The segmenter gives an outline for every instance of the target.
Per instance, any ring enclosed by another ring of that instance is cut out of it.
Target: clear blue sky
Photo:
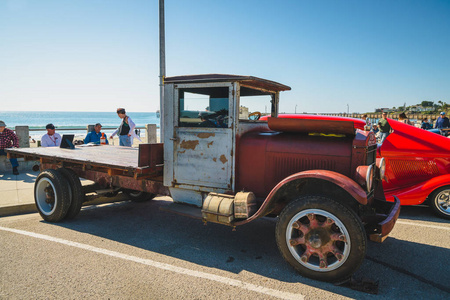
[[[166,50],[167,76],[191,74],[218,73],[249,75],[270,79],[291,86],[293,90],[281,93],[281,111],[293,112],[297,104],[297,112],[346,112],[348,103],[351,112],[366,112],[378,107],[387,107],[416,104],[424,100],[450,102],[450,0],[435,1],[431,0],[326,1],[286,0],[282,1],[242,0],[213,1],[209,0],[166,0]],[[159,79],[158,0],[0,0],[0,110],[111,111],[122,105],[130,111],[154,111],[159,108]]]

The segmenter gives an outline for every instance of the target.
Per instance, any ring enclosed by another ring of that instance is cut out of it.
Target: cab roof
[[[233,75],[225,74],[201,74],[199,75],[186,75],[180,76],[166,77],[164,80],[165,83],[176,83],[180,84],[185,83],[215,82],[238,82],[248,87],[252,87],[276,92],[290,90],[292,89],[288,86],[272,81],[252,76]]]

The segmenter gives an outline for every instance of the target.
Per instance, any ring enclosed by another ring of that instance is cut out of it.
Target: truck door
[[[205,187],[222,190],[231,190],[233,186],[233,136],[232,132],[233,124],[233,101],[232,85],[227,83],[220,84],[209,84],[212,86],[198,88],[187,85],[180,85],[175,89],[174,98],[177,113],[174,117],[174,125],[173,178],[173,186],[197,190],[201,187]]]

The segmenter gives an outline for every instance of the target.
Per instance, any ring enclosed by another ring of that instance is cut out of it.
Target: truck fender
[[[265,201],[270,201],[277,192],[286,184],[293,181],[300,179],[310,178],[314,178],[328,181],[333,183],[340,187],[346,191],[362,205],[367,205],[367,195],[363,188],[350,178],[337,172],[325,170],[309,170],[307,171],[301,172],[291,175],[283,180],[275,186],[266,198]]]
[[[255,214],[249,218],[243,221],[237,223],[234,225],[241,225],[249,222],[257,218],[265,215],[265,212],[273,200],[275,195],[287,184],[294,181],[301,179],[312,178],[324,180],[333,183],[349,193],[356,201],[365,206],[368,202],[367,199],[367,195],[365,191],[362,187],[358,185],[355,181],[348,177],[339,173],[333,171],[323,170],[309,170],[302,172],[296,173],[287,177],[277,184],[271,191],[264,201],[264,202]]]
[[[425,182],[420,183],[413,186],[409,186],[402,189],[398,189],[389,191],[385,191],[386,196],[386,200],[393,202],[394,200],[393,196],[394,194],[399,198],[402,205],[417,205],[422,204],[433,191],[439,188],[450,184],[450,174],[446,174],[441,176],[435,177]]]

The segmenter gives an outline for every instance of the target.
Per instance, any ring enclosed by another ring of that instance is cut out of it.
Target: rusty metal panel
[[[174,158],[174,181],[178,184],[184,184],[222,188],[226,190],[231,190],[232,160],[232,130],[219,128],[190,128],[190,131],[185,128],[176,128],[177,139],[174,144],[175,149]]]
[[[270,117],[268,120],[268,125],[271,130],[284,132],[309,133],[341,134],[351,135],[355,135],[354,121],[346,121],[324,120],[301,119],[297,119],[277,118]]]
[[[138,166],[141,167],[147,167],[154,168],[159,165],[162,165],[164,161],[163,160],[163,143],[156,143],[152,144],[139,144],[139,155]]]

